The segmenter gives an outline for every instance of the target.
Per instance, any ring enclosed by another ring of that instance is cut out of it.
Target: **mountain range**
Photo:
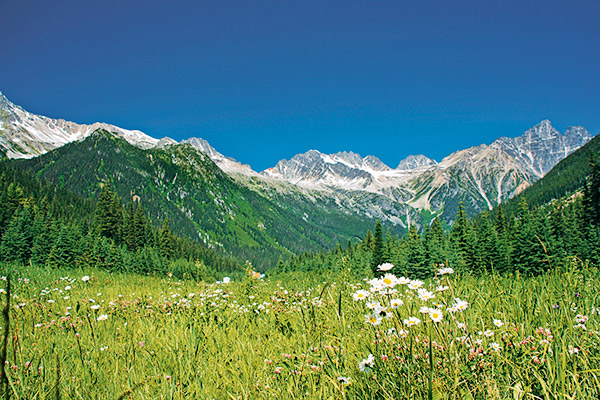
[[[144,151],[187,145],[205,154],[234,182],[281,206],[309,216],[317,200],[341,215],[353,215],[369,220],[377,218],[402,231],[411,223],[422,225],[427,223],[435,216],[440,216],[450,224],[455,217],[458,204],[461,200],[470,215],[489,209],[520,192],[542,177],[557,163],[589,141],[592,135],[582,126],[569,127],[562,135],[546,119],[517,137],[502,137],[491,143],[455,152],[438,162],[423,155],[412,155],[401,161],[396,168],[389,167],[372,154],[364,157],[352,152],[324,154],[315,149],[279,162],[273,167],[261,172],[253,171],[250,167],[220,153],[205,140],[198,138],[186,139],[180,143],[170,138],[157,139],[140,132],[102,123],[83,125],[33,114],[12,103],[0,93],[0,148],[8,158],[19,159],[36,157],[71,143],[83,141],[99,129],[116,134],[130,144]]]

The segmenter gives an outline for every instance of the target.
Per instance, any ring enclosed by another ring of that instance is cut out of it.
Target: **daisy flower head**
[[[421,301],[427,301],[432,299],[436,297],[435,296],[432,292],[422,288],[420,289],[418,289],[418,296]]]
[[[490,343],[490,348],[492,351],[499,352],[502,348],[498,343],[494,342]]]
[[[432,321],[437,322],[441,322],[443,318],[443,316],[442,312],[438,309],[430,309],[429,311],[429,315]]]
[[[416,290],[420,288],[424,283],[423,281],[417,280],[413,280],[408,284],[408,288],[414,290]]]
[[[362,360],[359,364],[359,369],[363,372],[369,372],[370,368],[373,367],[374,362],[374,358],[373,354],[369,354],[369,356],[365,359]]]
[[[384,263],[380,265],[379,264],[378,269],[380,271],[388,271],[395,267],[394,266],[394,265],[390,263]]]
[[[382,280],[375,278],[372,279],[368,281],[368,282],[370,286],[370,291],[374,293],[377,292],[381,291],[384,287]]]
[[[381,282],[384,287],[389,288],[393,288],[397,283],[397,277],[391,273],[387,273],[381,278]]]
[[[376,314],[368,314],[366,315],[365,316],[365,322],[370,324],[374,326],[381,324],[382,320],[382,317]]]
[[[448,267],[444,267],[439,269],[438,268],[437,274],[440,275],[453,274],[454,272],[454,270],[452,268]]]
[[[343,385],[349,385],[351,383],[351,379],[348,377],[340,376],[336,379]]]
[[[399,299],[394,299],[390,300],[390,307],[394,309],[396,309],[404,304],[403,300]]]
[[[84,282],[86,282],[90,280],[90,276],[86,275],[87,276],[84,276],[80,279]]]
[[[97,321],[103,321],[108,319],[108,315],[106,314],[101,314],[101,315],[97,317]]]
[[[359,290],[353,294],[353,297],[354,301],[357,301],[366,299],[370,294],[370,292],[365,290]]]
[[[461,311],[463,311],[467,309],[469,305],[469,303],[465,301],[458,298],[456,298],[453,306],[456,310]]]
[[[367,308],[373,310],[380,309],[382,308],[380,303],[376,301],[370,301],[372,302],[367,302],[366,305]]]
[[[405,325],[409,327],[418,325],[422,321],[418,318],[414,317],[409,317],[408,319],[404,319],[403,322]]]
[[[401,278],[397,278],[397,280],[398,284],[402,285],[406,285],[410,283],[412,281],[409,278],[405,277],[399,277]]]
[[[421,308],[420,306],[419,313],[424,314],[429,314],[430,312],[430,308],[426,306],[422,306]]]
[[[495,319],[494,318],[493,323],[496,327],[502,327],[504,324],[505,323],[501,320],[499,319]]]

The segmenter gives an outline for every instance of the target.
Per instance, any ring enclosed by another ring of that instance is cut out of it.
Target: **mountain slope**
[[[600,155],[600,135],[594,137],[586,144],[561,161],[555,166],[542,178],[516,196],[502,204],[502,208],[506,214],[517,214],[519,207],[519,203],[524,199],[531,208],[542,206],[556,199],[559,199],[569,194],[582,188],[589,172],[589,167],[590,155],[597,157]]]
[[[418,210],[425,210],[441,216],[450,222],[454,219],[459,201],[464,201],[466,212],[471,215],[487,210],[517,194],[547,173],[554,165],[590,140],[592,136],[582,127],[570,127],[562,136],[547,119],[516,138],[501,137],[489,145],[482,145],[452,153],[439,163],[424,156],[411,156],[400,162],[396,169],[392,169],[373,156],[362,157],[353,153],[323,154],[315,150],[294,156],[291,160],[282,160],[274,167],[263,171],[261,175],[317,190],[360,191],[387,196],[392,200],[408,204]]]
[[[4,150],[7,157],[12,158],[29,158],[40,155],[69,143],[84,139],[98,129],[103,129],[117,133],[130,143],[142,148],[150,148],[157,144],[158,140],[136,130],[128,130],[104,123],[96,123],[89,125],[82,125],[60,119],[54,119],[29,113],[21,107],[11,103],[0,91],[0,148]]]
[[[242,260],[249,259],[263,267],[274,265],[282,255],[332,247],[336,242],[350,240],[353,233],[371,228],[372,220],[338,212],[333,212],[327,207],[314,207],[310,214],[302,215],[293,207],[284,207],[234,181],[213,163],[207,155],[188,144],[173,145],[162,148],[141,149],[128,143],[118,135],[99,130],[82,141],[74,142],[35,158],[17,161],[17,165],[70,191],[88,198],[96,196],[100,183],[109,179],[121,197],[127,201],[138,196],[153,219],[160,220],[168,218],[176,232],[206,243]]]

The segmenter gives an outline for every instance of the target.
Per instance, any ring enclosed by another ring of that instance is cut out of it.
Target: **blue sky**
[[[138,129],[157,138],[168,136],[178,140],[194,136],[208,140],[218,151],[261,170],[275,165],[277,161],[314,148],[324,152],[353,151],[364,155],[376,155],[393,168],[407,155],[421,153],[438,160],[454,151],[494,140],[500,136],[517,136],[545,118],[562,132],[570,125],[583,125],[594,134],[600,133],[600,1],[459,0],[405,1],[380,0],[300,1],[225,0],[213,1],[68,1],[4,0],[0,2],[2,53],[0,65],[0,89],[8,98],[31,112],[81,123],[105,122],[129,129]]]

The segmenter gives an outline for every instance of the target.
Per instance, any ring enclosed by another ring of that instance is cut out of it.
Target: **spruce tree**
[[[382,275],[382,271],[378,271],[378,266],[385,262],[384,252],[383,231],[382,226],[380,220],[377,220],[374,236],[373,245],[371,265],[371,269],[376,277]]]

